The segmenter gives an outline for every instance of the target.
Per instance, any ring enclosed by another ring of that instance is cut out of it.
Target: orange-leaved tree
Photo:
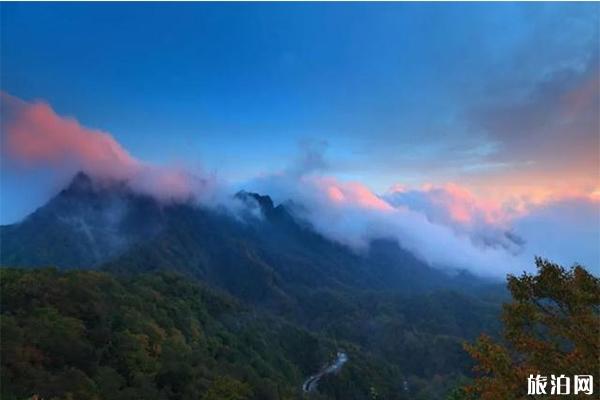
[[[530,375],[547,377],[549,383],[552,375],[559,376],[563,374],[571,379],[576,375],[592,375],[594,379],[594,395],[599,394],[600,365],[600,280],[582,267],[577,265],[569,269],[540,258],[536,258],[537,275],[524,274],[519,277],[508,275],[508,284],[513,300],[503,307],[504,341],[498,343],[488,336],[483,335],[473,344],[466,344],[465,348],[476,362],[475,371],[477,375],[472,384],[463,390],[471,397],[487,400],[505,400],[527,398],[527,379]],[[549,385],[547,395],[551,394]]]

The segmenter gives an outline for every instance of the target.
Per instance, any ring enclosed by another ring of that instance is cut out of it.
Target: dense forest
[[[378,356],[352,328],[352,318],[360,317],[348,312],[335,333],[348,328],[347,339],[333,340],[336,336],[309,332],[281,319],[247,307],[228,295],[172,273],[139,274],[134,277],[116,277],[106,273],[93,271],[77,271],[1,269],[2,341],[2,399],[21,399],[36,395],[49,399],[278,399],[301,397],[300,383],[343,347],[351,360],[340,374],[325,378],[312,397],[353,399],[374,398],[429,398],[429,390],[447,390],[442,375],[431,375],[419,361],[423,352],[434,358],[438,371],[459,375],[468,369],[468,357],[460,352],[461,341],[448,334],[433,334],[443,322],[444,309],[438,309],[440,320],[406,315],[411,322],[410,329],[401,326],[404,322],[393,317],[393,311],[380,310],[376,318],[396,320],[370,341],[384,343]],[[407,305],[411,310],[423,301],[420,309],[430,314],[453,298],[449,294],[440,302],[424,298]],[[404,369],[387,361],[380,355],[386,353],[388,358],[404,357]],[[432,376],[433,382],[417,377]],[[361,320],[355,320],[353,326],[361,326]],[[410,382],[409,388],[402,385],[404,381]]]
[[[145,275],[128,280],[114,278],[104,273],[83,271],[62,273],[52,269],[32,271],[4,269],[2,273],[2,387],[4,399],[19,399],[37,394],[44,398],[105,399],[290,398],[297,391],[294,385],[333,350],[332,344],[281,321],[257,315],[226,295],[214,292],[196,283],[190,283],[178,276],[165,274]]]
[[[431,296],[415,299],[407,307],[428,317],[399,317],[381,305],[376,318],[395,320],[389,332],[371,338],[371,346],[359,337],[353,337],[352,314],[346,315],[347,339],[334,339],[335,335],[311,332],[279,318],[244,305],[230,295],[174,273],[140,274],[128,277],[93,271],[0,269],[2,350],[1,355],[2,398],[10,400],[35,399],[292,399],[424,399],[447,396],[448,400],[489,399],[516,399],[524,397],[528,374],[544,371],[560,374],[595,373],[600,346],[600,280],[579,266],[569,269],[538,258],[538,275],[509,276],[508,285],[513,298],[502,307],[503,335],[496,339],[484,334],[472,343],[462,342],[448,334],[434,334],[444,314]],[[303,393],[301,382],[341,349],[349,355],[350,361],[339,373],[325,376],[316,391]],[[454,315],[462,305],[455,295],[445,294],[442,300]],[[472,364],[455,345],[464,346],[474,359]],[[427,370],[427,365],[435,365],[435,373]]]

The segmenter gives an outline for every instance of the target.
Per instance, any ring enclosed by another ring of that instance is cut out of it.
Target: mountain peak
[[[90,195],[97,195],[103,193],[118,193],[122,195],[127,195],[132,193],[127,181],[114,178],[99,177],[79,170],[73,177],[68,185],[62,190],[60,194],[69,196]]]
[[[93,188],[93,179],[89,175],[82,171],[78,171],[75,175],[65,190],[65,191],[70,192],[90,192]]]
[[[242,200],[246,205],[251,206],[255,204],[259,206],[264,215],[270,214],[274,209],[274,205],[273,201],[270,196],[266,195],[261,195],[257,193],[253,192],[249,192],[242,190],[235,195],[236,198]]]

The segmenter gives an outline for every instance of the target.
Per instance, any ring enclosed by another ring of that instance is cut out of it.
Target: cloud
[[[11,170],[46,171],[63,184],[77,172],[82,171],[99,178],[127,180],[133,189],[153,196],[161,200],[186,200],[190,199],[206,202],[214,201],[219,189],[216,177],[204,173],[171,166],[167,167],[151,165],[135,158],[116,141],[109,133],[83,126],[75,119],[58,115],[47,103],[39,101],[27,102],[2,91],[0,95],[1,125],[1,136],[3,167]]]
[[[29,103],[3,92],[0,95],[2,115],[2,155],[19,167],[34,168],[57,168],[76,169],[100,175],[123,178],[133,173],[140,165],[109,133],[81,126],[75,119],[62,117],[56,114],[50,106],[43,102]]]
[[[271,195],[276,203],[288,203],[296,216],[309,222],[315,230],[330,239],[353,248],[356,252],[362,252],[367,250],[371,241],[375,239],[392,239],[425,262],[440,269],[453,270],[467,269],[479,275],[491,277],[503,277],[508,272],[519,272],[526,268],[527,263],[517,259],[505,246],[473,241],[466,231],[455,230],[450,226],[434,219],[430,219],[422,209],[413,208],[389,202],[385,197],[379,196],[362,183],[354,181],[345,181],[319,173],[310,172],[299,175],[288,172],[298,170],[294,167],[290,167],[281,172],[260,177],[243,184],[245,189]],[[457,194],[465,195],[451,185]]]
[[[527,196],[493,200],[477,196],[465,188],[452,184],[440,186],[425,185],[422,189],[412,190],[395,190],[383,197],[392,205],[408,209],[421,214],[431,223],[440,224],[452,230],[458,238],[467,238],[479,249],[494,249],[495,259],[489,260],[488,266],[498,272],[529,268],[532,259],[536,256],[545,257],[565,265],[578,263],[586,266],[594,273],[600,273],[600,199],[596,192],[557,192],[538,197]],[[455,255],[451,253],[449,260]]]
[[[437,185],[425,184],[418,188],[396,185],[385,194],[379,196],[361,182],[345,181],[326,175],[326,171],[307,170],[302,174],[290,173],[300,168],[292,166],[279,173],[263,176],[244,184],[244,188],[271,195],[277,203],[291,202],[297,216],[306,220],[321,234],[360,252],[366,250],[372,240],[380,238],[392,239],[424,261],[437,268],[450,270],[465,269],[482,276],[504,277],[506,273],[518,273],[532,268],[534,256],[548,257],[567,265],[577,262],[583,263],[595,272],[600,266],[600,252],[598,248],[600,220],[600,199],[593,193],[573,191],[529,193],[494,198],[477,195],[466,187],[453,183]]]
[[[524,66],[521,62],[521,57],[513,57],[517,61],[508,68],[504,76],[493,76],[490,85],[478,96],[472,99],[461,118],[468,121],[471,135],[479,135],[493,145],[493,151],[481,157],[481,162],[490,165],[506,165],[506,168],[480,170],[473,174],[465,174],[460,181],[472,187],[495,188],[494,198],[529,195],[543,199],[549,197],[562,197],[594,192],[600,185],[600,122],[600,67],[597,49],[599,45],[597,13],[591,13],[584,17],[578,26],[582,29],[577,54],[567,55],[572,43],[572,30],[557,35],[563,39],[570,38],[554,45],[554,49],[560,49],[545,64],[538,61],[545,56],[538,53],[535,47],[539,42],[529,43],[523,48]],[[558,40],[555,34],[551,40]]]
[[[536,83],[525,95],[516,93],[479,104],[470,111],[470,119],[494,141],[500,144],[497,152],[489,158],[493,161],[517,160],[521,161],[534,160],[532,167],[542,168],[560,173],[561,175],[577,173],[588,175],[596,173],[599,161],[598,147],[600,143],[599,133],[600,88],[599,84],[600,68],[596,56],[581,70],[566,69],[557,71],[540,79]]]
[[[410,189],[396,185],[389,190],[383,197],[387,202],[395,207],[402,207],[423,214],[430,222],[448,227],[458,234],[467,236],[472,242],[481,247],[493,247],[502,248],[513,255],[522,252],[522,240],[511,231],[510,221],[522,210],[504,206],[495,200],[476,196],[466,188],[454,183],[448,183],[443,185],[424,184],[419,189]]]
[[[325,159],[324,155],[328,147],[328,143],[323,140],[314,140],[304,139],[299,144],[300,149],[296,160],[288,166],[286,173],[295,176],[301,176],[305,174],[327,170],[329,166],[329,162]]]
[[[440,75],[426,75],[430,80],[421,84],[410,101],[398,102],[381,95],[380,113],[361,126],[362,141],[357,147],[365,155],[356,164],[357,174],[368,177],[369,182],[380,182],[378,189],[382,190],[399,179],[416,184],[426,181],[440,184],[451,181],[470,186],[511,186],[510,191],[516,186],[550,186],[561,180],[567,181],[563,188],[574,185],[593,190],[599,179],[599,81],[598,50],[600,46],[600,30],[598,7],[586,4],[558,4],[542,8],[525,5],[510,7],[510,19],[518,26],[511,35],[500,34],[502,12],[480,13],[480,20],[466,29],[473,29],[469,46],[459,46],[448,36],[446,50],[464,48],[465,55],[459,63],[438,66],[444,73]],[[358,110],[348,118],[356,119],[368,115],[367,110]],[[408,88],[400,87],[398,93],[411,93]]]
[[[423,184],[420,189],[408,189],[395,184],[384,197],[395,206],[405,206],[424,213],[433,221],[445,223],[454,223],[466,226],[482,223],[491,224],[499,223],[507,218],[499,204],[491,200],[484,200],[476,197],[466,188],[454,183],[448,183],[443,185]]]
[[[505,197],[497,197],[492,200],[477,196],[465,188],[453,183],[440,186],[426,185],[418,189],[409,189],[402,187],[394,187],[383,197],[391,204],[397,207],[405,207],[424,214],[428,220],[448,227],[456,232],[468,235],[472,242],[482,245],[500,247],[522,260],[531,260],[535,256],[542,256],[567,265],[578,263],[585,265],[594,271],[599,271],[600,264],[600,198],[596,192],[561,191],[540,193],[532,195]]]

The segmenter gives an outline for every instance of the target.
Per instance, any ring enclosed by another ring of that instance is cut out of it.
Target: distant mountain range
[[[466,272],[451,274],[429,267],[395,242],[383,239],[373,241],[367,251],[360,253],[320,235],[295,211],[301,206],[292,201],[276,205],[269,196],[246,192],[236,193],[234,201],[240,204],[234,208],[205,206],[192,202],[163,202],[131,190],[125,181],[104,181],[79,172],[69,185],[46,204],[19,223],[0,227],[1,266],[22,268],[55,267],[61,269],[97,269],[122,277],[136,276],[141,273],[173,272],[230,294],[250,306],[331,340],[350,343],[395,369],[411,383],[413,394],[430,393],[430,398],[439,398],[448,385],[468,372],[468,358],[462,353],[461,342],[484,330],[495,332],[498,325],[496,317],[504,291],[500,285],[482,280]],[[445,377],[431,388],[425,381],[436,375]],[[434,352],[444,353],[447,358],[442,358]]]

